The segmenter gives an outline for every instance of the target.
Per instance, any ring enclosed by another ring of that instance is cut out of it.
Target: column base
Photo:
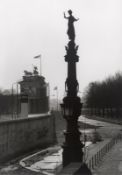
[[[76,145],[74,146],[65,144],[61,147],[63,147],[63,155],[62,153],[63,159],[63,167],[67,166],[69,163],[74,162],[82,162],[83,158],[83,156],[82,147],[83,147],[82,142],[80,145]]]

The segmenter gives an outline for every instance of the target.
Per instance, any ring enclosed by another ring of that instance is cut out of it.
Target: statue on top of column
[[[75,35],[74,22],[79,20],[80,19],[76,19],[73,15],[72,17],[72,10],[68,10],[69,15],[67,18],[64,12],[64,18],[67,19],[68,19],[68,29],[67,33],[70,40],[74,41],[75,39]]]

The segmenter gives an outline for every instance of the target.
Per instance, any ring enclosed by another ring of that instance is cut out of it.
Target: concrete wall
[[[28,152],[34,149],[45,147],[55,142],[55,136],[54,117],[51,115],[47,115],[42,117],[37,117],[21,119],[14,120],[10,121],[6,121],[0,122],[0,161],[1,163],[25,152]]]

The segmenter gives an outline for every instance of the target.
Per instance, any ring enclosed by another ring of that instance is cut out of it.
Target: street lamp
[[[63,111],[63,115],[65,118],[69,118],[67,117],[72,118],[70,117],[74,115],[79,116],[81,114],[81,110],[82,104],[80,102],[80,98],[79,97],[75,98],[71,98],[65,97],[63,100],[63,102],[65,103],[61,104],[62,113]]]
[[[61,105],[63,116],[66,119],[67,125],[66,131],[64,133],[65,137],[65,141],[63,145],[63,166],[65,166],[69,164],[71,162],[82,162],[83,160],[83,153],[82,148],[85,146],[81,143],[80,138],[80,136],[81,134],[78,128],[78,118],[81,114],[82,103],[80,101],[80,97],[77,96],[77,94],[79,90],[79,84],[77,80],[76,73],[76,62],[80,61],[79,60],[79,56],[77,54],[78,46],[76,46],[75,41],[75,32],[73,23],[79,19],[75,19],[72,15],[72,11],[70,10],[68,11],[69,15],[67,18],[64,12],[64,18],[68,19],[68,29],[67,33],[69,38],[69,41],[66,47],[64,48],[66,49],[65,62],[67,62],[68,66],[67,74],[67,78],[65,84],[66,97],[63,98],[63,102]]]

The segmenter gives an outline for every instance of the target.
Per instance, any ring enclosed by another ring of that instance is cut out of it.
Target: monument
[[[79,56],[77,54],[78,47],[75,43],[75,33],[74,22],[78,21],[80,19],[76,19],[72,14],[72,12],[70,9],[68,12],[69,16],[67,17],[64,12],[64,18],[68,20],[68,28],[67,32],[69,40],[68,44],[65,47],[66,51],[65,60],[67,63],[68,64],[67,77],[65,84],[66,97],[63,98],[63,102],[61,105],[61,106],[63,113],[63,117],[66,119],[67,125],[66,131],[64,133],[65,137],[65,141],[63,145],[63,166],[65,166],[69,164],[71,162],[82,162],[83,157],[83,153],[82,148],[85,146],[81,143],[80,138],[80,136],[81,134],[78,128],[78,118],[81,114],[82,103],[81,103],[80,99],[77,95],[77,94],[79,90],[79,84],[77,80],[76,73],[76,64],[79,60]]]

